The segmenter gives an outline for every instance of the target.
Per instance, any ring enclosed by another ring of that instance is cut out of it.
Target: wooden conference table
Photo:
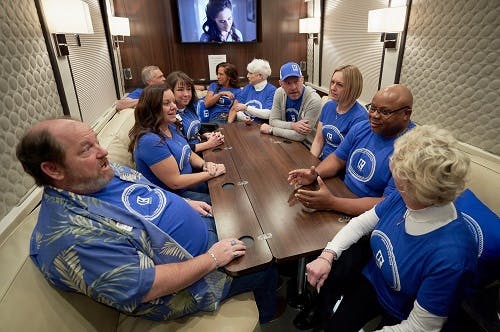
[[[225,144],[204,153],[204,158],[208,161],[225,164],[226,174],[210,180],[208,184],[219,238],[237,237],[247,243],[246,254],[225,267],[229,274],[236,275],[252,271],[268,265],[275,259],[277,262],[311,255],[320,251],[345,224],[345,216],[336,212],[324,211],[306,212],[301,203],[288,204],[294,190],[287,182],[288,171],[299,168],[308,168],[319,163],[318,159],[311,154],[303,144],[278,137],[260,133],[258,124],[247,125],[239,122],[221,125],[220,130],[225,136]],[[326,181],[329,188],[334,194],[343,197],[355,197],[339,178],[331,178]]]

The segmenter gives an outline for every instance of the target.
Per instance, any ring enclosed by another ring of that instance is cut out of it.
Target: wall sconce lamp
[[[68,43],[65,34],[75,34],[76,41],[78,46],[81,46],[81,43],[79,34],[92,34],[94,33],[88,4],[80,0],[67,0],[63,1],[55,0],[42,0],[43,9],[49,30],[53,35],[56,46],[58,56],[62,56],[69,55]]]
[[[396,48],[398,33],[404,31],[406,16],[406,6],[402,6],[400,7],[393,7],[374,10],[370,10],[368,14],[368,32],[378,32],[382,33],[381,38],[381,42],[384,42],[384,48]]]
[[[302,18],[304,19],[299,19],[299,33],[304,33],[308,34],[308,38],[313,40],[316,44],[318,41],[318,33],[320,32],[321,22],[320,18]]]
[[[130,28],[129,19],[125,17],[117,17],[111,16],[109,21],[110,25],[110,31],[112,36],[113,34],[113,39],[116,47],[118,48],[120,43],[124,42],[124,36],[130,36]]]

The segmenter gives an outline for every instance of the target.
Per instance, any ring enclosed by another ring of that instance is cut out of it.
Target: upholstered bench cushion
[[[185,318],[167,322],[157,322],[135,317],[120,315],[120,320],[117,332],[122,332],[149,331],[154,332],[167,331],[171,332],[198,331],[203,332],[216,331],[220,332],[227,331],[254,331],[258,324],[258,311],[254,300],[253,293],[244,293],[231,298],[223,303],[217,312],[211,313],[199,313]]]
[[[117,112],[98,134],[98,138],[101,146],[108,150],[109,154],[108,157],[110,160],[120,164],[126,165],[132,168],[135,166],[131,158],[131,155],[128,151],[128,145],[130,141],[128,135],[129,131],[133,126],[135,121],[134,114],[134,109],[129,108]]]

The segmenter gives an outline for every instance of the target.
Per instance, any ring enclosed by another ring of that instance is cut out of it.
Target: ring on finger
[[[233,257],[236,258],[238,257],[238,253],[236,252],[237,251],[233,252]]]
[[[234,246],[238,243],[237,242],[236,240],[231,240],[230,244],[232,245],[230,246]]]

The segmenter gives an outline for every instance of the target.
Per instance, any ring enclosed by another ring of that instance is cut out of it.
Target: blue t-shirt
[[[459,211],[457,219],[431,232],[417,236],[406,234],[404,218],[407,208],[398,191],[395,191],[376,206],[375,211],[379,220],[372,233],[370,241],[373,256],[363,272],[375,289],[379,303],[393,316],[401,320],[407,319],[415,300],[426,310],[433,314],[440,316],[448,316],[451,309],[458,301],[457,297],[470,280],[476,264],[477,248],[467,225]]]
[[[127,95],[127,98],[135,99],[139,99],[142,93],[143,89],[142,88],[138,88],[134,90]]]
[[[165,137],[163,141],[161,137],[154,133],[147,133],[140,137],[134,150],[134,159],[137,171],[141,173],[151,182],[161,187],[168,189],[177,193],[182,193],[185,189],[174,191],[167,187],[151,170],[151,166],[169,157],[173,156],[177,163],[180,174],[188,174],[192,173],[192,167],[190,163],[190,156],[192,152],[185,138],[179,133],[174,124],[169,124],[170,130],[172,134],[172,138]]]
[[[95,197],[127,210],[131,213],[144,218],[159,227],[173,238],[179,245],[187,250],[191,255],[196,256],[205,252],[207,248],[208,238],[207,224],[202,219],[198,213],[186,203],[184,199],[166,190],[142,184],[125,182],[115,176],[109,184],[102,190],[89,196]]]
[[[274,96],[276,88],[273,84],[267,83],[263,90],[257,91],[253,85],[249,84],[242,89],[238,98],[238,102],[245,104],[245,105],[254,107],[258,109],[271,109],[272,107]],[[253,120],[260,118],[250,114],[245,111],[245,115],[249,116]]]
[[[201,142],[200,138],[199,133],[201,126],[201,122],[198,116],[195,111],[190,109],[187,107],[183,110],[178,110],[178,114],[182,120],[182,132],[186,139],[189,144],[197,144]]]
[[[290,98],[287,95],[286,102],[286,106],[285,117],[287,122],[297,122],[301,119],[299,119],[299,114],[305,88],[303,88],[301,96],[298,99],[294,100]]]
[[[338,114],[336,110],[338,105],[337,101],[329,100],[323,107],[319,120],[322,124],[322,134],[324,142],[320,158],[322,160],[335,151],[338,146],[343,140],[353,125],[358,122],[368,119],[368,114],[365,108],[361,104],[357,102],[351,107],[347,113],[343,114]]]
[[[215,105],[207,109],[209,113],[209,121],[213,121],[220,115],[224,113],[228,114],[235,100],[229,98],[226,96],[221,96]],[[241,90],[238,88],[232,88],[220,87],[217,90],[217,83],[213,83],[209,84],[208,91],[212,91],[215,94],[224,91],[229,91],[233,93],[235,99],[239,99],[239,94]]]
[[[370,125],[370,121],[361,121],[354,125],[341,143],[334,152],[336,156],[342,160],[346,161],[346,173],[344,182],[349,189],[359,197],[380,197],[385,196],[394,189],[392,185],[392,175],[389,168],[389,158],[393,152],[393,144],[397,136],[390,138],[386,138],[372,131]],[[409,128],[413,128],[414,124],[411,122]]]

